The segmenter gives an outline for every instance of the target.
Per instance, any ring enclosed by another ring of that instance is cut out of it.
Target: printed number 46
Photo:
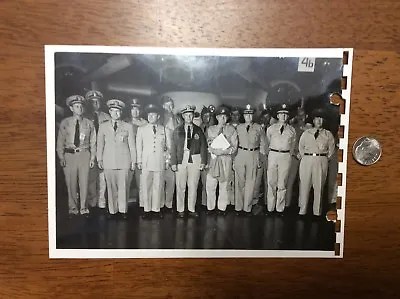
[[[314,63],[311,59],[307,58],[303,58],[302,62],[300,63],[303,64],[307,67],[310,68],[314,67]]]

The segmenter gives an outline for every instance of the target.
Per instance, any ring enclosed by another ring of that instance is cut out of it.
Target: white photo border
[[[154,47],[106,46],[62,45],[45,45],[45,79],[46,113],[47,157],[48,191],[48,223],[49,245],[49,258],[268,258],[343,258],[344,248],[344,237],[346,190],[349,125],[353,54],[353,48],[176,48]],[[336,234],[336,245],[339,245],[339,252],[332,251],[288,250],[223,250],[187,249],[183,250],[171,249],[56,249],[56,242],[56,166],[54,129],[55,125],[55,66],[54,55],[58,52],[103,53],[122,54],[151,54],[197,56],[221,56],[244,57],[302,57],[325,58],[343,58],[345,51],[349,54],[347,64],[343,64],[342,77],[347,77],[347,84],[346,89],[342,89],[342,98],[345,104],[345,113],[341,114],[340,125],[344,127],[343,138],[339,138],[339,149],[343,151],[343,161],[338,163],[338,173],[342,175],[342,185],[338,187],[338,192],[337,196],[341,198],[341,206],[337,210],[337,219],[340,223],[340,230]]]

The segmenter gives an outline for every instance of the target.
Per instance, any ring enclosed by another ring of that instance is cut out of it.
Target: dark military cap
[[[316,108],[318,109],[313,110],[311,114],[311,119],[314,119],[316,117],[320,117],[324,119],[328,118],[327,117],[326,111],[325,110],[321,108]]]
[[[288,105],[284,103],[285,104],[280,105],[276,113],[277,114],[283,113],[288,114],[289,114],[289,112]]]
[[[159,115],[160,111],[160,108],[157,106],[153,104],[150,104],[145,107],[145,112],[148,113],[158,113]]]
[[[240,116],[240,111],[238,107],[237,108],[236,106],[232,108],[231,115],[239,114]]]
[[[109,108],[116,108],[122,110],[125,108],[125,103],[123,101],[116,99],[112,99],[107,102],[108,109]]]
[[[230,112],[228,108],[224,106],[220,106],[216,109],[215,114],[215,115],[219,115],[223,114],[229,117],[230,116]]]
[[[80,95],[71,95],[73,96],[69,96],[66,100],[66,105],[68,106],[72,106],[74,104],[78,103],[83,104],[84,100],[84,97]]]
[[[246,107],[243,113],[244,114],[254,114],[254,109],[252,109],[250,104],[249,104],[247,105],[246,106]]]
[[[91,90],[87,92],[85,96],[85,100],[89,101],[90,100],[95,99],[102,100],[104,98],[103,94],[99,91],[95,90]]]
[[[140,108],[141,106],[140,101],[138,99],[134,98],[130,100],[130,106],[132,107],[136,107]]]

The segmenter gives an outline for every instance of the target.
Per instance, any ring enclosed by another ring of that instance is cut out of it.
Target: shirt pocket
[[[128,141],[128,131],[122,131],[118,133],[116,137],[117,142],[122,143],[127,143]]]
[[[90,127],[86,124],[82,124],[80,130],[80,134],[79,138],[81,142],[88,142],[90,135]]]

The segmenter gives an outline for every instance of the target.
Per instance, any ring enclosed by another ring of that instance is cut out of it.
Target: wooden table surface
[[[400,35],[399,28],[400,2],[396,0],[366,1],[348,1],[306,0],[299,2],[284,0],[215,1],[211,0],[86,1],[2,0],[0,7],[1,70],[0,77],[0,93],[2,97],[0,124],[0,298],[252,298],[258,297],[279,298],[306,298],[315,294],[323,298],[360,297],[398,298],[400,270],[400,182],[400,145],[399,141],[400,115]],[[198,259],[134,260],[48,260],[45,107],[44,44],[65,44],[194,47],[355,47],[354,57],[349,142],[349,152],[355,139],[364,135],[374,135],[382,142],[383,154],[379,163],[369,167],[359,166],[349,153],[344,252],[344,259],[235,259],[202,260]]]

